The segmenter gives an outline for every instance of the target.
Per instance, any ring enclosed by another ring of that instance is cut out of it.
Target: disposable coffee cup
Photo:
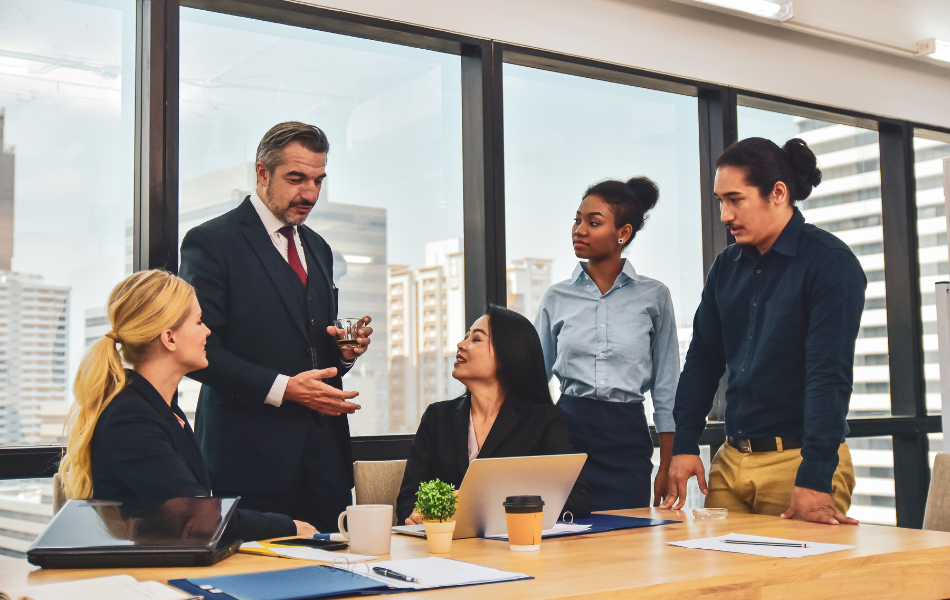
[[[540,496],[509,496],[504,503],[509,543],[510,550],[526,552],[540,550],[542,531],[543,509],[544,503]]]

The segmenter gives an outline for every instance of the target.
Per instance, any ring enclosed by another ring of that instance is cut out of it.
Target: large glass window
[[[940,371],[937,337],[937,316],[935,302],[935,283],[949,280],[946,207],[943,189],[943,160],[950,156],[950,135],[917,130],[914,141],[917,217],[921,302],[921,311],[925,357],[926,403],[928,414],[941,414]]]
[[[6,0],[0,4],[0,268],[0,446],[63,443],[63,424],[72,399],[72,382],[86,346],[110,329],[101,310],[112,287],[125,275],[126,220],[131,218],[133,185],[135,2],[131,0]],[[0,499],[6,523],[0,527],[0,554],[15,554],[24,550],[52,513],[50,480],[43,481],[7,481],[0,484]]]
[[[890,412],[890,395],[884,277],[884,258],[878,142],[877,131],[741,106],[738,110],[739,138],[765,137],[780,145],[795,137],[803,139],[816,154],[822,174],[822,182],[807,199],[798,205],[807,221],[834,234],[851,247],[865,271],[868,280],[865,305],[855,349],[853,393],[851,397],[849,418],[889,416]],[[875,523],[894,524],[896,519],[894,507],[893,457],[890,438],[872,439],[853,438],[848,440],[854,460],[857,482],[850,514],[859,520]]]
[[[238,206],[255,188],[255,150],[264,132],[281,121],[297,120],[317,125],[327,133],[331,146],[323,192],[307,223],[328,241],[334,252],[334,279],[339,288],[341,316],[372,315],[375,330],[372,346],[343,381],[346,388],[359,391],[360,410],[349,420],[354,436],[414,432],[426,405],[458,395],[460,388],[450,375],[456,344],[467,327],[464,318],[462,232],[461,62],[457,56],[185,8],[181,9],[180,237],[194,226]],[[186,380],[180,389],[181,405],[194,412],[199,384]]]
[[[508,306],[533,320],[544,292],[554,283],[569,279],[578,262],[571,243],[571,230],[576,210],[587,187],[605,178],[625,180],[642,174],[657,182],[661,198],[625,255],[639,274],[659,280],[669,287],[673,299],[682,362],[691,337],[693,316],[704,284],[699,173],[697,98],[506,64],[504,68],[506,231]],[[557,393],[556,380],[551,390]]]

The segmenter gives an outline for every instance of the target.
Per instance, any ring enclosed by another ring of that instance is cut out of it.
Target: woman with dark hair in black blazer
[[[519,314],[492,304],[484,315],[477,320],[460,343],[452,375],[466,386],[467,391],[459,398],[430,405],[423,415],[413,443],[397,502],[397,518],[409,524],[422,523],[421,517],[413,511],[419,484],[436,478],[459,487],[470,464],[475,458],[482,458],[566,454],[576,452],[570,442],[565,416],[554,404],[548,388],[540,340],[531,322]],[[564,507],[576,517],[589,516],[591,508],[591,493],[582,475],[577,481]]]

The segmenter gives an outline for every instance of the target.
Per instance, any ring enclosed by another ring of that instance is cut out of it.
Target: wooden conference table
[[[918,600],[950,598],[950,534],[870,525],[850,526],[828,526],[763,516],[735,515],[720,521],[693,521],[691,513],[648,509],[617,511],[621,515],[681,520],[679,524],[545,540],[539,553],[509,552],[506,542],[481,539],[455,540],[449,557],[496,568],[530,574],[534,580],[414,593],[429,598],[477,599],[572,598],[693,598],[738,600],[756,598],[907,598]],[[238,554],[212,567],[114,570],[41,570],[22,560],[0,560],[0,589],[124,573],[145,581],[287,569],[316,564],[308,561]],[[741,533],[819,542],[856,545],[856,549],[797,559],[778,559],[667,546],[666,542],[715,536],[729,533]],[[395,535],[390,560],[428,556],[425,540]]]

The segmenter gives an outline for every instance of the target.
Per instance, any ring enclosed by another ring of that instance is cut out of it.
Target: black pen
[[[787,547],[807,548],[809,547],[807,543],[798,543],[776,542],[759,541],[739,540],[721,539],[722,543],[766,546]]]
[[[381,567],[374,567],[373,571],[379,575],[385,577],[399,580],[412,583],[420,583],[418,579],[404,575],[400,573]]]

